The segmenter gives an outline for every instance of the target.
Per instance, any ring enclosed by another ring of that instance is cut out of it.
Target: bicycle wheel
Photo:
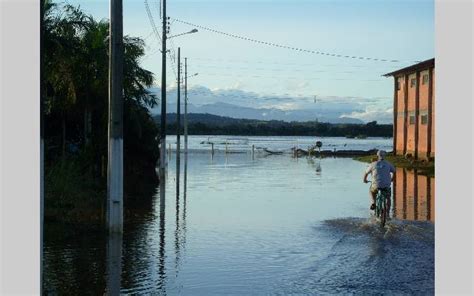
[[[382,195],[380,191],[378,191],[376,198],[376,203],[375,216],[380,219],[382,207]]]
[[[385,194],[383,194],[383,200],[382,205],[383,205],[381,209],[381,216],[380,218],[381,226],[383,229],[386,223],[387,211],[387,200]]]
[[[384,201],[383,206],[380,212],[380,225],[383,229],[385,227],[385,223],[387,220],[387,203],[385,202]]]

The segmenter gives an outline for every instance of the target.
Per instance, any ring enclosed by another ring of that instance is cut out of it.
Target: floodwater
[[[194,152],[207,152],[213,148],[217,152],[248,152],[254,149],[255,153],[263,153],[264,148],[273,151],[277,151],[291,153],[291,149],[295,147],[303,149],[307,149],[315,145],[316,141],[320,141],[322,144],[321,150],[360,150],[383,149],[391,152],[393,143],[391,138],[372,137],[361,139],[338,137],[321,137],[299,136],[228,136],[221,135],[203,136],[189,136],[188,143],[188,149]],[[176,135],[170,135],[166,137],[168,149],[170,146],[172,151],[176,149]],[[185,140],[182,137],[181,142]]]
[[[105,293],[169,295],[252,295],[325,294],[388,295],[434,294],[434,179],[420,175],[415,172],[398,169],[394,187],[393,218],[383,230],[370,215],[368,185],[361,182],[366,164],[346,158],[294,158],[289,155],[198,153],[190,151],[187,162],[181,157],[179,197],[176,193],[175,153],[170,158],[165,181],[149,201],[133,208],[125,223],[123,236],[106,238],[100,234],[79,234],[66,237],[60,234],[67,231],[59,225],[46,226],[44,265],[45,294],[81,294],[101,295]]]

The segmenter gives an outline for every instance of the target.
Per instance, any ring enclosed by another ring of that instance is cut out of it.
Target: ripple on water
[[[411,295],[415,294],[430,295],[434,293],[434,224],[426,223],[392,220],[382,229],[374,219],[354,218],[341,218],[326,220],[313,227],[316,234],[322,239],[327,239],[330,246],[323,257],[314,261],[311,266],[301,271],[298,276],[291,281],[287,288],[290,293],[343,294],[368,295]]]

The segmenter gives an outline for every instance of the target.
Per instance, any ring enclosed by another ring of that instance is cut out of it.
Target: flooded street
[[[362,175],[367,165],[349,158],[294,158],[288,155],[242,154],[206,153],[190,150],[185,171],[184,154],[181,159],[180,182],[180,195],[176,194],[175,152],[170,156],[164,192],[159,187],[149,203],[134,207],[125,224],[119,259],[107,247],[107,241],[102,234],[78,235],[66,239],[57,233],[67,231],[57,224],[46,227],[45,250],[45,294],[81,293],[83,286],[91,290],[91,294],[100,294],[120,288],[122,294],[211,295],[326,294],[434,294],[434,179],[398,168],[394,189],[394,217],[383,230],[370,216],[368,186],[362,182]]]

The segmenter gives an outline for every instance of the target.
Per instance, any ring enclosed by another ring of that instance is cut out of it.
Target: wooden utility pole
[[[185,82],[184,80],[185,88],[185,105],[184,124],[184,129],[185,157],[185,161],[187,161],[188,145],[188,130],[187,111],[187,105],[188,101],[187,92],[187,77],[188,79],[187,72],[187,58],[185,58]]]
[[[177,115],[176,124],[177,128],[176,133],[177,137],[176,156],[176,191],[178,197],[179,195],[179,188],[180,166],[180,127],[181,129],[180,122],[180,114],[181,116],[180,108],[180,104],[181,76],[181,72],[180,51],[180,47],[178,47],[178,61],[177,65],[178,69],[177,78],[177,112],[176,117]]]
[[[122,0],[111,0],[109,37],[109,109],[108,132],[109,137],[108,146],[108,193],[107,216],[107,221],[109,232],[123,232],[123,52],[123,27]]]
[[[160,169],[164,171],[165,170],[166,154],[166,57],[167,49],[166,51],[167,29],[166,1],[167,0],[163,0],[163,4],[162,31],[162,71],[161,94],[161,118],[160,141]],[[165,176],[162,173],[161,176]],[[164,181],[163,179],[159,182]]]

